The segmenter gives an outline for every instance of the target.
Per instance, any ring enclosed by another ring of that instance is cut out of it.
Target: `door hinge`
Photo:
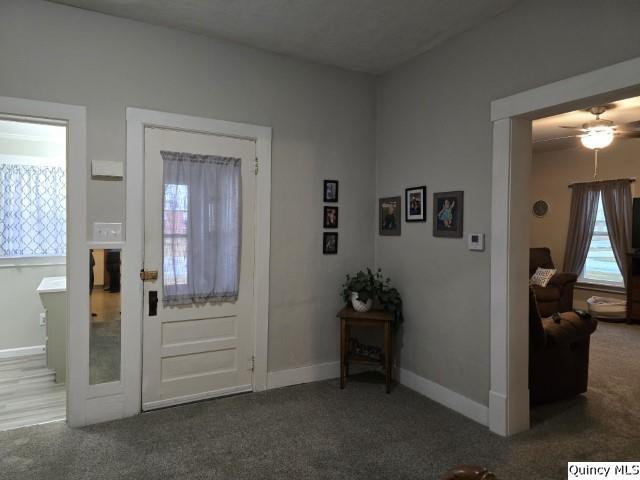
[[[248,365],[249,363],[249,370],[254,371],[255,369],[255,356],[252,355],[249,360]]]
[[[258,175],[259,169],[259,161],[257,157],[255,159],[255,169],[254,171],[255,175]]]

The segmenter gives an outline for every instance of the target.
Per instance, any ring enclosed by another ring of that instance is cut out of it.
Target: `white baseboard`
[[[34,355],[45,353],[45,345],[38,345],[34,346],[0,350],[0,359],[4,359],[11,358]]]
[[[494,391],[490,391],[489,394],[490,429],[495,433],[504,436],[508,435],[507,420],[507,400],[505,395]]]
[[[340,362],[330,362],[297,368],[270,372],[268,373],[267,384],[267,388],[270,389],[324,380],[338,377],[340,373]]]
[[[488,419],[489,411],[488,407],[405,369],[395,369],[396,380],[403,385],[483,425],[488,426]],[[340,365],[338,361],[284,370],[268,372],[267,388],[270,389],[325,380],[338,377]]]
[[[403,385],[481,424],[488,427],[488,416],[489,412],[488,407],[468,398],[441,385],[418,375],[408,370],[400,368],[396,370],[396,379]]]
[[[503,436],[510,436],[523,431],[529,430],[530,426],[529,395],[528,388],[521,391],[513,391],[509,398],[501,393],[489,391],[490,417],[490,428],[493,432]]]

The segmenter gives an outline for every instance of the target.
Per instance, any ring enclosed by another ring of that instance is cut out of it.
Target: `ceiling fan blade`
[[[559,128],[569,129],[583,131],[585,130],[579,126],[574,126],[560,125]]]
[[[640,129],[640,120],[639,120],[631,122],[618,124],[618,127],[622,127],[626,129]]]
[[[569,136],[564,136],[548,138],[536,140],[532,143],[539,143],[553,141],[571,138],[578,138],[582,136],[580,135],[567,135]]]
[[[616,132],[615,136],[625,138],[640,138],[640,131],[618,131],[620,132]]]

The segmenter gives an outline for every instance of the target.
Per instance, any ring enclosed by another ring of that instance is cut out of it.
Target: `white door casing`
[[[256,178],[255,169],[256,148],[255,140],[161,128],[147,127],[145,133],[145,222],[144,269],[158,271],[158,280],[144,282],[142,409],[147,410],[207,398],[252,390],[255,322],[253,304]],[[163,305],[163,167],[163,161],[160,152],[164,150],[225,157],[239,158],[241,167],[241,248],[239,293],[237,301],[231,302],[167,306]],[[157,292],[157,315],[149,315],[149,291]]]
[[[0,115],[14,116],[21,118],[47,119],[67,125],[67,293],[67,298],[69,317],[67,321],[68,340],[67,359],[67,423],[71,426],[81,426],[87,423],[87,408],[89,393],[89,293],[88,289],[89,275],[87,262],[89,251],[87,240],[86,217],[87,191],[86,180],[87,169],[86,154],[86,110],[84,106],[71,105],[11,97],[0,97]]]

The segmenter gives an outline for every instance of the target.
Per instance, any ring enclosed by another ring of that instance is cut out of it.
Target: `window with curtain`
[[[182,305],[196,303],[235,301],[238,297],[240,266],[241,230],[241,190],[240,159],[196,154],[162,151],[164,187],[163,196],[163,302],[168,305]]]
[[[614,254],[606,222],[602,199],[602,195],[599,195],[595,225],[584,267],[579,279],[580,282],[620,287],[624,286],[624,282]]]
[[[66,147],[66,127],[17,121],[0,120],[0,258],[57,257],[66,256],[66,173],[65,169]]]

